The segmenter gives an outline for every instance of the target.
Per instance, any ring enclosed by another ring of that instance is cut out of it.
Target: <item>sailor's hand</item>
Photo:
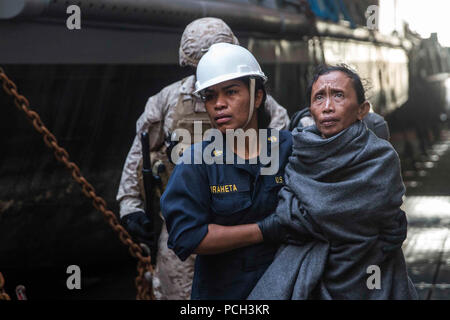
[[[274,243],[282,243],[287,241],[286,236],[287,236],[285,228],[280,224],[279,217],[275,214],[271,214],[262,220],[256,223],[261,231],[263,238],[263,242]]]
[[[134,241],[138,243],[142,243],[146,244],[150,248],[154,248],[156,243],[155,234],[153,230],[151,230],[151,223],[145,212],[141,211],[130,213],[121,218],[121,222],[124,227],[130,234]]]

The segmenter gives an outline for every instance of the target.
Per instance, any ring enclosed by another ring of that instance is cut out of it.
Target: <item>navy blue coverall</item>
[[[279,163],[278,172],[273,175],[260,175],[261,165],[258,157],[258,164],[225,164],[225,158],[223,164],[179,164],[175,167],[161,200],[161,210],[165,219],[169,236],[168,247],[173,250],[181,260],[185,260],[197,247],[208,232],[208,224],[216,224],[228,226],[255,223],[274,212],[278,201],[278,192],[283,185],[284,168],[292,151],[292,138],[290,131],[279,131],[279,139],[275,142],[267,142],[270,149],[270,143],[279,143]],[[191,297],[193,299],[245,299],[274,258],[278,245],[262,243],[232,250],[224,253],[207,255],[197,255]],[[211,142],[203,141],[201,146],[203,151]],[[219,156],[225,156],[225,152],[215,152]]]

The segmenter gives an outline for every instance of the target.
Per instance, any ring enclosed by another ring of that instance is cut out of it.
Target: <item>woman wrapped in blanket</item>
[[[310,110],[315,122],[313,126],[293,130],[293,152],[285,171],[285,186],[281,189],[276,213],[258,223],[265,241],[284,242],[274,259],[247,299],[417,299],[417,294],[407,272],[401,244],[406,237],[407,223],[405,214],[400,208],[405,190],[402,180],[398,155],[388,141],[379,138],[361,121],[370,109],[360,77],[346,66],[320,66],[313,78],[307,92]]]

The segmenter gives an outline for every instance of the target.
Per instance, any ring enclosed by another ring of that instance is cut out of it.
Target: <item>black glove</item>
[[[145,213],[140,211],[129,214],[121,218],[121,222],[125,229],[129,232],[135,242],[139,243],[143,243],[147,245],[150,249],[156,247],[156,237],[155,233],[151,228],[151,223],[149,219]]]
[[[381,230],[380,239],[390,244],[385,246],[381,249],[385,253],[389,253],[401,248],[403,243],[407,236],[407,221],[405,213],[403,212],[396,217],[397,226],[393,228],[385,229]]]
[[[275,214],[271,214],[262,220],[257,223],[262,233],[264,242],[273,243],[281,243],[286,241],[287,232],[284,227],[280,224],[279,217]]]

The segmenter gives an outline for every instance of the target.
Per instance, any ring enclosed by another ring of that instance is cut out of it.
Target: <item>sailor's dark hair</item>
[[[310,107],[311,100],[312,88],[314,84],[318,79],[321,76],[335,71],[339,71],[344,73],[352,80],[353,84],[357,97],[358,104],[362,104],[366,100],[365,91],[362,81],[359,75],[348,66],[344,64],[339,64],[337,65],[319,65],[316,69],[312,78],[308,86],[306,96],[306,107]]]

